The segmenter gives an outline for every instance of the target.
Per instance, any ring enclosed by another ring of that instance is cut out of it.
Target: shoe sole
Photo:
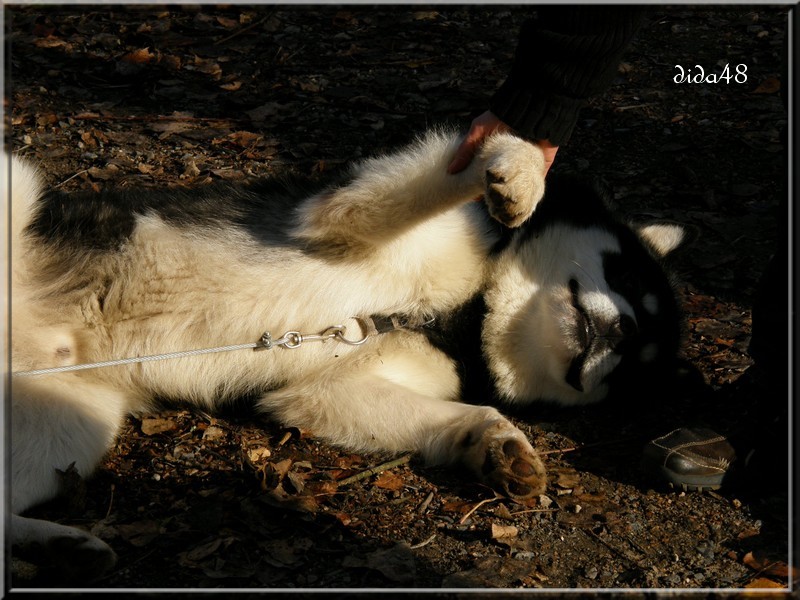
[[[678,483],[668,482],[669,488],[676,491],[691,492],[696,492],[715,491],[720,489],[722,485],[700,485],[694,484]]]
[[[725,474],[714,476],[694,476],[680,475],[662,466],[658,469],[672,490],[690,492],[698,492],[719,490],[722,486],[723,479]]]

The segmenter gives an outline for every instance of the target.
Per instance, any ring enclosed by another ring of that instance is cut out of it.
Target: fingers
[[[544,174],[547,175],[555,160],[559,147],[551,144],[546,140],[542,140],[536,143],[542,150],[544,156],[545,162],[545,169]]]
[[[456,151],[447,169],[448,174],[457,174],[468,167],[486,137],[497,131],[511,131],[510,127],[502,121],[489,110],[472,120],[471,126],[467,134]],[[542,149],[545,160],[545,176],[553,165],[559,147],[546,140],[540,140],[535,143]]]
[[[455,174],[465,169],[470,163],[485,138],[494,132],[498,130],[504,131],[510,128],[490,111],[487,111],[474,119],[468,132],[455,154],[453,159],[449,165],[447,170],[449,174]]]
[[[471,162],[477,150],[479,143],[482,138],[473,134],[472,128],[457,150],[453,159],[449,165],[447,171],[450,174],[455,174],[464,170]]]

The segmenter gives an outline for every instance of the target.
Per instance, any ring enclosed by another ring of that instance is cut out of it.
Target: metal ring
[[[346,329],[344,326],[341,326],[339,331],[336,332],[336,337],[339,341],[348,345],[354,346],[358,346],[366,342],[369,336],[366,332],[363,337],[359,340],[349,340],[343,336]],[[352,317],[362,325],[363,325],[361,319],[357,317]]]
[[[301,333],[296,331],[289,331],[284,334],[285,341],[283,345],[287,348],[292,349],[299,347],[303,341],[303,337]]]

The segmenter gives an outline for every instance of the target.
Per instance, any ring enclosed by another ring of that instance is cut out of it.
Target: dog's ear
[[[663,257],[674,252],[677,248],[684,248],[695,240],[698,232],[693,228],[689,226],[672,222],[658,222],[649,224],[633,225],[634,229],[640,238],[651,251],[658,257]]]

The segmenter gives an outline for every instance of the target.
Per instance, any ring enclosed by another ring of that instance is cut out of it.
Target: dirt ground
[[[650,21],[626,55],[611,90],[588,106],[570,143],[560,151],[555,169],[601,177],[612,187],[619,210],[633,218],[668,219],[691,225],[700,236],[673,264],[686,315],[685,358],[698,369],[712,393],[693,393],[659,401],[649,389],[630,401],[568,411],[536,406],[513,417],[542,451],[553,477],[546,493],[534,506],[519,506],[449,469],[427,468],[410,459],[387,465],[387,457],[349,454],[317,443],[307,432],[283,428],[236,406],[226,415],[209,415],[178,407],[131,419],[95,477],[33,513],[90,529],[114,547],[120,558],[115,570],[96,582],[65,580],[46,565],[20,572],[13,587],[342,589],[475,588],[769,590],[787,587],[795,571],[790,567],[788,484],[768,492],[677,493],[663,487],[639,467],[645,442],[675,426],[705,423],[721,429],[743,421],[748,402],[728,393],[750,364],[751,303],[758,278],[773,250],[779,198],[784,194],[785,150],[779,135],[787,120],[779,94],[787,8],[763,6],[653,7]],[[314,176],[333,171],[348,161],[398,146],[429,126],[447,122],[466,127],[507,73],[519,26],[532,9],[522,6],[202,6],[165,7],[33,6],[6,8],[6,143],[18,153],[43,162],[49,183],[70,190],[119,185],[202,184],[292,171]],[[728,64],[731,82],[675,84],[676,65],[718,73]]]

